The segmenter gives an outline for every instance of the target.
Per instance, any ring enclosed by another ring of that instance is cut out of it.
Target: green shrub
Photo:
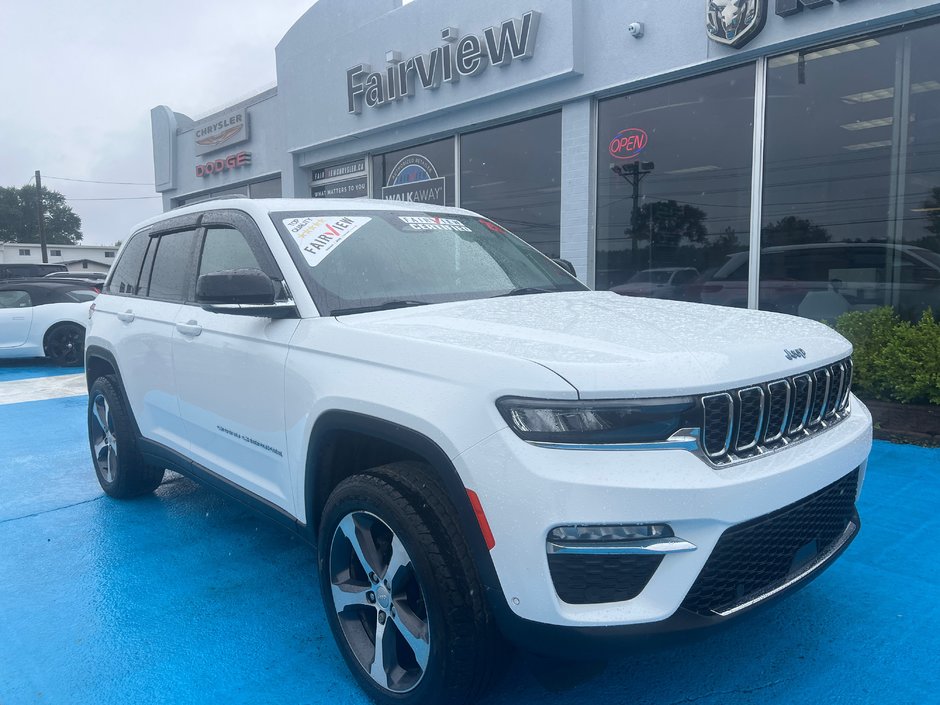
[[[902,320],[891,307],[881,307],[869,311],[845,313],[837,321],[834,328],[853,343],[855,370],[853,388],[863,397],[909,403],[927,403],[940,404],[940,324],[928,309],[916,324]]]

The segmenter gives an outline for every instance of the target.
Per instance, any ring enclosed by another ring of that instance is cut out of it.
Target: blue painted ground
[[[311,550],[288,533],[184,479],[173,476],[153,497],[124,503],[103,497],[93,475],[84,436],[84,397],[0,407],[0,705],[28,703],[213,703],[366,703],[335,651],[320,605]],[[940,564],[936,542],[940,529],[940,451],[877,442],[860,506],[864,530],[842,558],[810,587],[757,616],[702,640],[617,658],[609,663],[569,667],[517,655],[488,703],[609,703],[652,704],[940,703]]]
[[[83,372],[83,367],[59,367],[52,364],[43,358],[28,358],[30,359],[0,360],[0,382],[43,377],[76,374]]]

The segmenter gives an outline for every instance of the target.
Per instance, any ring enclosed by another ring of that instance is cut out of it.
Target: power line
[[[159,195],[154,195],[152,196],[122,197],[109,197],[87,198],[74,198],[66,197],[66,200],[71,201],[108,201],[131,200],[157,199],[163,197]]]
[[[72,178],[66,177],[48,176],[47,174],[46,179],[53,179],[74,182],[118,185],[141,186],[154,186],[155,184],[151,182],[147,183],[143,182],[133,182],[111,181],[95,180]]]

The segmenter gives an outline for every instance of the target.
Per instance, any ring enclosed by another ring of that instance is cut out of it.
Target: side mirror
[[[573,276],[577,277],[576,271],[572,263],[565,259],[557,258],[553,258],[552,261],[557,265]]]
[[[209,273],[198,277],[196,287],[196,303],[200,304],[204,310],[215,313],[272,318],[288,318],[298,316],[293,302],[276,302],[275,282],[260,270],[253,268],[247,268]]]
[[[274,282],[259,269],[249,268],[215,272],[202,275],[197,279],[196,294],[197,303],[209,304],[273,305],[275,299],[275,291]]]

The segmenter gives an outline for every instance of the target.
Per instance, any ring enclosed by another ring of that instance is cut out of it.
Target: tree
[[[641,240],[651,240],[655,248],[675,249],[684,238],[693,243],[702,243],[706,238],[708,233],[704,225],[706,214],[702,209],[686,204],[680,205],[675,199],[644,204],[639,209],[636,227],[636,239]]]
[[[776,223],[770,223],[762,228],[761,244],[763,248],[775,246],[792,245],[829,242],[830,236],[824,227],[814,225],[811,221],[793,216],[786,216]]]
[[[25,242],[39,243],[37,190],[33,184],[22,187],[0,187],[0,241]],[[75,244],[82,239],[81,218],[73,212],[62,194],[43,187],[42,192],[45,208],[45,229],[47,244]]]

